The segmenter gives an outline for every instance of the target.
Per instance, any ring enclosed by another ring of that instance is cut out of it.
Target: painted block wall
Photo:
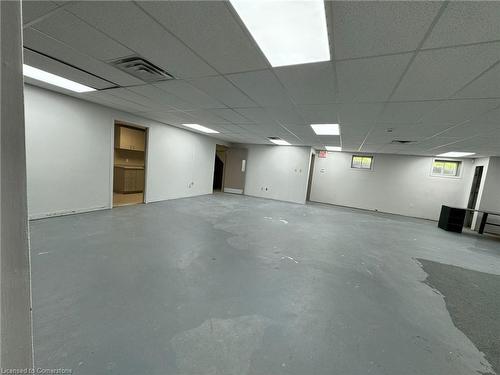
[[[397,214],[428,219],[437,220],[442,204],[464,207],[467,203],[472,177],[473,165],[471,160],[463,160],[461,178],[435,177],[431,175],[432,157],[427,157],[381,154],[374,155],[373,170],[360,170],[351,168],[352,153],[340,153],[330,152],[326,158],[316,158],[311,191],[311,200],[313,201]]]
[[[0,160],[0,314],[0,369],[24,369],[33,367],[31,317],[30,266],[27,212],[26,189],[25,131],[23,105],[22,46],[22,22],[20,1],[0,1]]]
[[[149,120],[127,113],[33,86],[25,85],[26,139],[28,187],[28,206],[30,218],[35,218],[110,208],[112,204],[113,140],[114,120],[116,120],[147,127],[149,132],[146,160],[146,201],[150,202],[212,193],[215,143],[222,143],[213,138]]]
[[[305,203],[307,188],[311,149],[312,148],[306,147],[263,145],[245,145],[244,147],[248,149],[248,158],[246,170],[246,174],[244,194],[257,197],[261,197],[297,203]]]

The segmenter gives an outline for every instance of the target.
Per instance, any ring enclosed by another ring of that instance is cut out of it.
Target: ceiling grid
[[[340,145],[347,151],[408,153],[426,155],[449,151],[456,147],[482,155],[500,155],[500,146],[489,140],[500,138],[500,27],[497,21],[500,16],[500,2],[348,2],[326,1],[325,6],[331,61],[273,68],[269,63],[229,2],[209,1],[129,2],[69,2],[25,1],[23,5],[25,46],[53,59],[27,54],[27,63],[90,86],[99,84],[99,91],[77,94],[55,90],[87,100],[110,106],[178,127],[189,119],[221,132],[217,136],[229,141],[269,144],[268,136],[279,136],[292,144],[319,147]],[[177,79],[153,84],[143,83],[109,65],[109,61],[122,58],[136,53],[173,75]],[[309,123],[340,123],[341,136],[324,137],[315,135]],[[390,144],[396,138],[416,141],[408,145]]]

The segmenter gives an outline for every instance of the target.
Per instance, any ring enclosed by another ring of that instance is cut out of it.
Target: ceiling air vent
[[[151,83],[173,79],[175,78],[167,72],[144,59],[138,56],[132,56],[130,57],[122,58],[117,60],[111,61],[110,64],[119,69],[147,83]]]
[[[406,144],[413,143],[416,141],[408,140],[403,140],[395,139],[390,142],[393,144]]]

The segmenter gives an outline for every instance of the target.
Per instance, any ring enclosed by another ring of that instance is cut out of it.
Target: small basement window
[[[459,177],[461,162],[459,161],[443,160],[435,159],[432,166],[432,176],[454,177]]]
[[[373,156],[365,156],[353,155],[352,157],[351,168],[360,169],[370,170],[372,169],[373,161]]]

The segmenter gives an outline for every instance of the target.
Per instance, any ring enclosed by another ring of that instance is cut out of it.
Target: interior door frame
[[[109,179],[110,183],[109,200],[109,204],[108,208],[113,210],[113,195],[114,173],[115,134],[116,124],[120,124],[134,128],[140,129],[145,131],[145,139],[144,162],[144,185],[143,200],[143,204],[146,204],[150,201],[146,198],[148,197],[148,175],[149,165],[148,161],[149,157],[149,132],[150,128],[147,126],[140,125],[132,122],[115,118],[112,120],[111,133],[110,161]]]
[[[468,198],[467,208],[475,209],[479,195],[479,191],[481,186],[482,179],[484,171],[484,166],[475,166],[474,171],[473,178],[469,194],[469,200]],[[474,220],[474,212],[468,211],[466,215],[465,222],[465,227],[471,227]],[[477,193],[474,192],[477,190]],[[474,193],[475,197],[473,198]]]
[[[215,149],[215,154],[214,158],[217,157],[217,147],[225,148],[223,149],[224,155],[224,160],[221,160],[223,164],[222,179],[221,183],[221,187],[220,192],[224,192],[225,180],[226,161],[227,155],[227,151],[229,148],[228,146],[221,144],[217,144],[216,142]],[[214,169],[214,179],[215,177],[215,167]],[[213,180],[212,182],[212,187],[213,185]],[[213,187],[212,189],[212,194],[213,192]],[[215,164],[215,159],[214,162]]]
[[[310,197],[312,188],[313,177],[316,155],[315,153],[311,152],[310,162],[309,166],[309,170],[308,183],[306,193],[306,202],[310,201]]]

